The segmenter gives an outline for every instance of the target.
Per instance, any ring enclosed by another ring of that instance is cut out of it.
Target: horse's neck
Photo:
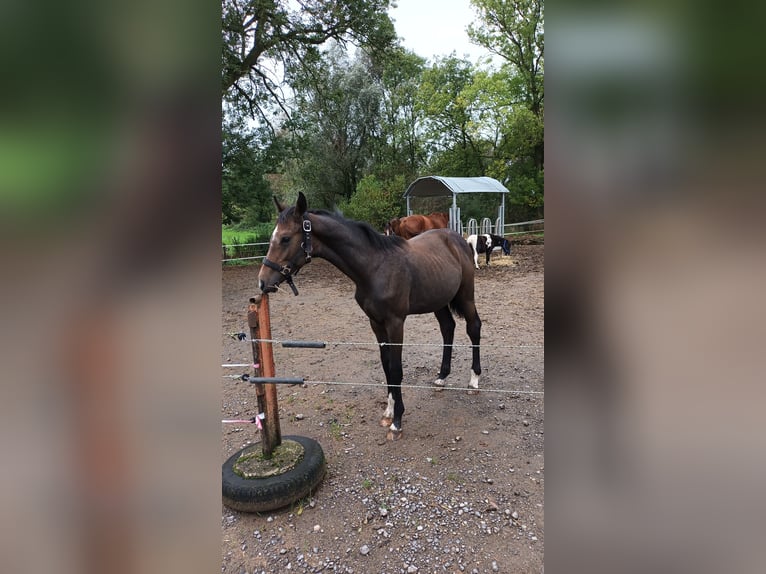
[[[364,270],[369,268],[370,260],[376,251],[368,241],[366,237],[360,237],[359,233],[354,230],[353,226],[345,222],[320,214],[315,214],[312,225],[314,234],[317,240],[315,255],[326,260],[332,264],[357,284],[365,277]]]

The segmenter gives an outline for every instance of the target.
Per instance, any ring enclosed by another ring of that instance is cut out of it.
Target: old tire
[[[244,448],[234,454],[222,465],[222,488],[223,502],[227,507],[244,512],[265,512],[281,508],[305,497],[315,490],[325,476],[326,466],[324,454],[319,443],[310,438],[299,436],[284,436],[282,440],[291,440],[300,444],[304,449],[304,456],[295,467],[281,474],[264,478],[244,478],[235,473],[233,468]]]

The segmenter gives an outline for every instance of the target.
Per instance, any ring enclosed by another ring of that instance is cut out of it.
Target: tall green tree
[[[373,72],[381,87],[380,133],[376,148],[374,169],[377,176],[385,180],[390,179],[392,174],[403,174],[406,180],[414,179],[424,161],[423,138],[419,131],[422,122],[423,114],[417,102],[417,95],[425,65],[425,59],[410,51],[399,47],[384,53],[381,57],[373,58]]]
[[[369,57],[359,50],[351,60],[341,46],[336,45],[325,53],[322,65],[293,84],[296,94],[294,102],[293,124],[296,132],[295,158],[305,191],[315,205],[330,207],[351,197],[360,181],[372,169],[374,142],[379,137],[381,89],[371,74]]]
[[[532,113],[538,117],[543,117],[544,95],[544,0],[471,0],[471,4],[478,10],[480,22],[469,25],[468,34],[473,41],[499,56],[512,66],[513,73],[522,79],[525,103]]]
[[[240,123],[230,119],[224,122],[222,133],[222,223],[227,224],[245,223],[250,225],[262,221],[267,221],[272,217],[271,186],[264,175],[276,169],[282,154],[276,145],[263,146],[264,137],[255,130],[248,130]]]
[[[418,104],[423,114],[423,129],[429,151],[429,170],[447,176],[470,176],[483,175],[485,168],[484,145],[476,123],[474,102],[465,95],[473,83],[474,67],[470,62],[456,57],[453,55],[439,60],[423,73],[418,95]]]
[[[395,31],[388,15],[389,0],[300,0],[295,2],[288,0],[222,0],[222,93],[225,100],[244,109],[260,122],[271,125],[275,114],[274,107],[289,115],[286,103],[290,96],[289,89],[291,78],[297,71],[312,67],[318,59],[320,47],[331,39],[341,43],[350,42],[376,50],[384,50],[396,40]]]
[[[487,150],[487,165],[485,174],[503,182],[511,193],[507,200],[509,219],[535,218],[541,215],[543,192],[543,172],[538,163],[538,148],[543,145],[543,121],[529,110],[523,100],[523,83],[518,76],[508,76],[508,67],[495,71],[480,70],[474,76],[472,85],[465,93],[465,97],[474,103],[477,128],[484,136]]]
[[[473,41],[501,57],[505,63],[496,75],[496,79],[505,84],[506,88],[495,90],[495,95],[505,99],[505,104],[497,108],[504,117],[498,122],[499,130],[492,161],[488,167],[488,174],[502,181],[511,192],[508,204],[509,219],[542,216],[544,197],[544,0],[471,0],[472,5],[478,9],[479,21],[469,26],[468,34]]]

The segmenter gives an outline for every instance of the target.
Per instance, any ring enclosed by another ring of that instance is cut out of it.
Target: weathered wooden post
[[[262,339],[258,343],[252,342],[253,357],[255,376],[274,377],[275,373],[272,343],[263,341],[263,339],[271,339],[270,321],[268,295],[264,294],[250,299],[250,303],[248,307],[248,321],[251,339]],[[281,444],[281,434],[278,410],[277,392],[275,384],[268,384],[256,383],[256,391],[259,415],[264,412],[264,419],[261,420],[262,450],[265,458],[270,458],[275,448]]]
[[[250,298],[248,308],[247,319],[249,330],[252,349],[254,377],[262,377],[262,369],[260,361],[260,348],[258,342],[254,341],[259,337],[258,326],[259,328],[258,312],[258,308],[261,299],[259,296]],[[261,413],[265,413],[265,390],[263,384],[255,384],[257,400],[257,417]],[[273,449],[269,447],[269,456]],[[266,454],[266,449],[264,446],[264,454]],[[262,440],[262,445],[266,445]]]

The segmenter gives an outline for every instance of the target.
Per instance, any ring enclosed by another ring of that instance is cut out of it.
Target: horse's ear
[[[296,205],[296,211],[295,209],[297,215],[302,216],[306,212],[307,208],[307,201],[305,196],[303,192],[299,192],[299,193]]]
[[[273,199],[276,206],[278,212],[281,213],[285,208],[280,202],[276,196],[273,196]]]

